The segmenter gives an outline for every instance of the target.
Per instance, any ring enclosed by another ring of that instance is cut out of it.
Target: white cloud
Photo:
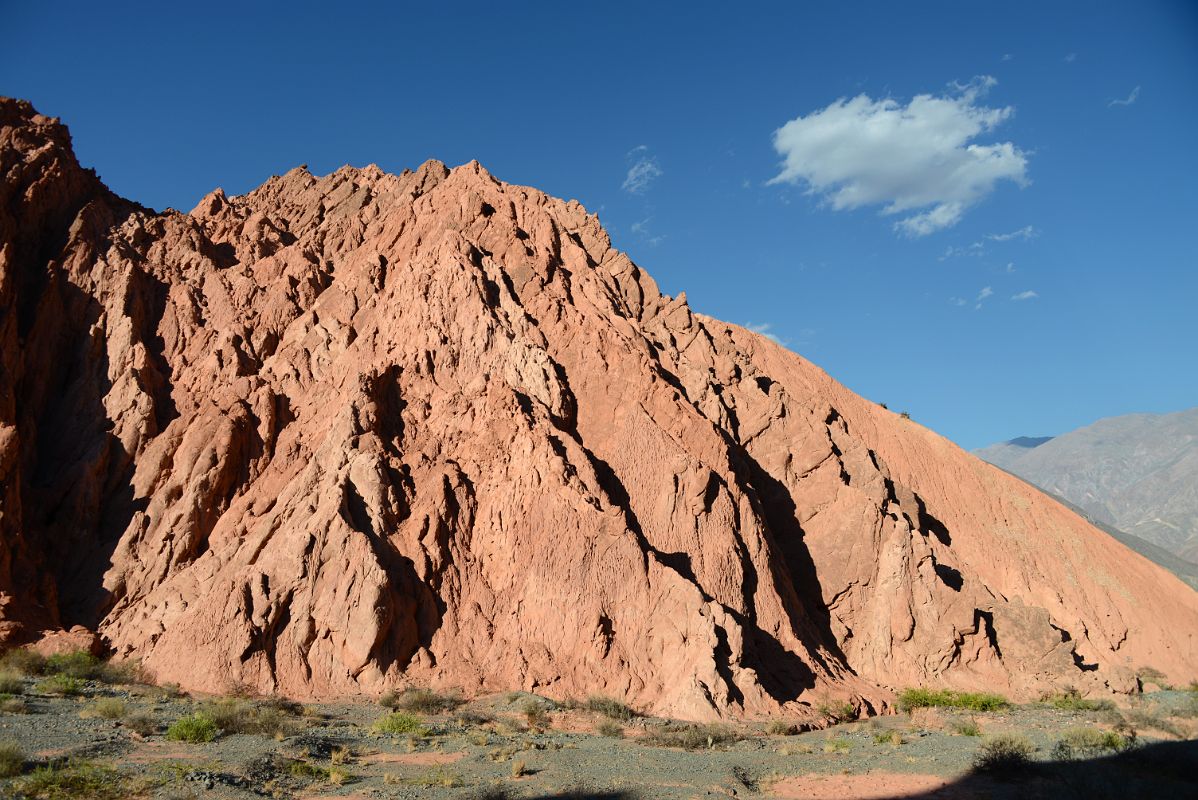
[[[1026,240],[1034,237],[1038,235],[1038,231],[1032,225],[1028,225],[1013,232],[1002,234],[988,234],[985,238],[992,241],[1003,242],[1018,239]]]
[[[1005,270],[1008,274],[1016,272],[1015,264],[1012,262],[1008,262],[1006,266]]]
[[[994,294],[992,287],[986,285],[979,293],[977,297],[978,302],[982,301],[988,298]]]
[[[746,322],[743,327],[752,332],[762,335],[778,344],[785,346],[788,343],[775,334],[771,332],[772,325],[768,323],[761,323],[757,324],[750,322]]]
[[[1039,231],[1032,225],[1028,225],[1020,229],[1008,233],[992,234],[985,235],[982,240],[974,242],[967,246],[949,246],[938,260],[942,261],[952,258],[967,256],[979,257],[987,254],[986,241],[1003,243],[1014,240],[1026,240],[1034,238],[1039,235]],[[1008,264],[1008,271],[1013,271],[1012,266]]]
[[[1023,301],[1038,298],[1039,296],[1037,292],[1031,290],[1027,290],[1011,296],[1012,301]]]
[[[1114,99],[1108,103],[1108,107],[1121,106],[1129,106],[1135,103],[1138,98],[1141,88],[1138,84],[1131,92],[1126,99]]]
[[[967,301],[963,298],[957,297],[951,297],[949,302],[959,307],[967,306]]]
[[[984,246],[982,242],[975,242],[967,246],[951,246],[947,247],[944,253],[939,259],[941,262],[950,258],[969,256],[979,257],[985,254]]]
[[[636,160],[628,170],[621,188],[632,194],[643,194],[655,180],[663,175],[662,171],[655,156],[649,155],[647,145],[639,145],[631,150],[627,155],[628,159],[636,158]]]
[[[1065,56],[1063,60],[1067,63],[1073,63],[1077,58],[1077,54],[1074,52],[1070,52]]]
[[[985,198],[1002,179],[1026,185],[1027,154],[1010,142],[979,144],[973,140],[997,127],[1015,113],[1011,107],[989,108],[976,103],[997,81],[985,75],[965,85],[954,84],[945,96],[917,95],[906,106],[891,99],[874,100],[865,95],[838,100],[827,107],[789,121],[774,133],[773,144],[783,160],[780,172],[768,183],[805,185],[809,193],[822,196],[835,211],[881,204],[884,216],[917,211],[895,223],[895,230],[917,238],[956,224],[968,208]]]

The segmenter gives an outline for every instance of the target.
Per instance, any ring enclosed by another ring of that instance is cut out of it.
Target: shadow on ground
[[[885,794],[868,781],[868,774],[857,776],[860,780],[857,788],[841,795],[844,799],[865,798],[872,800],[995,800],[1011,798],[1075,798],[1087,800],[1180,800],[1184,798],[1198,798],[1198,740],[1147,744],[1119,754],[1096,758],[1024,763],[988,772],[972,772],[946,786],[933,790],[909,793]],[[778,797],[809,797],[801,790],[796,793],[777,793]]]

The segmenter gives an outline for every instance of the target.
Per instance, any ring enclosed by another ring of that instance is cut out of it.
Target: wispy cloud
[[[1005,62],[1013,60],[1014,55],[1010,53],[1007,53],[1002,56],[1001,60]]]
[[[1077,54],[1074,52],[1070,52],[1062,59],[1067,63],[1071,63],[1075,62],[1077,58]]]
[[[780,172],[769,183],[806,186],[809,193],[823,197],[834,211],[880,205],[882,215],[910,214],[894,223],[895,230],[911,237],[921,237],[956,224],[968,209],[989,195],[1001,180],[1026,185],[1027,154],[1012,143],[979,144],[975,140],[1013,116],[1013,107],[990,108],[977,103],[998,81],[985,75],[964,85],[955,83],[942,96],[918,95],[905,105],[891,99],[875,100],[863,94],[851,99],[842,98],[824,108],[791,120],[774,132],[773,145],[783,159]]]
[[[1038,293],[1032,290],[1027,290],[1016,294],[1011,297],[1011,300],[1016,301],[1023,301],[1037,298],[1039,297]]]
[[[762,335],[778,344],[785,346],[789,343],[771,331],[773,326],[769,323],[757,323],[747,322],[742,326],[752,332]]]
[[[628,152],[627,158],[633,161],[627,172],[622,188],[632,194],[644,194],[655,180],[664,174],[656,157],[649,154],[649,149],[647,145],[639,145]]]
[[[1126,99],[1113,99],[1108,103],[1108,107],[1121,106],[1129,106],[1135,103],[1138,98],[1141,88],[1138,84],[1129,94]]]
[[[938,260],[942,261],[952,258],[970,256],[975,257],[979,257],[985,254],[984,246],[982,242],[975,242],[967,246],[951,246],[947,247],[944,253]]]
[[[1037,236],[1039,232],[1030,224],[1010,233],[988,234],[984,237],[990,241],[1002,242],[1020,239],[1024,240],[1033,238]]]
[[[948,259],[967,256],[980,257],[988,254],[987,242],[994,242],[1001,243],[1016,240],[1029,240],[1039,235],[1039,231],[1033,225],[1028,225],[1015,231],[1007,233],[996,233],[986,234],[982,240],[976,241],[968,245],[958,246],[948,246],[938,260],[943,261]]]
[[[982,307],[985,300],[986,300],[994,294],[993,290],[991,286],[987,286],[980,290],[975,300],[975,310],[980,310]]]

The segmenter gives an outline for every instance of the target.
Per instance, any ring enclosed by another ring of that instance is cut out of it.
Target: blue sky
[[[119,193],[156,208],[189,208],[215,185],[238,194],[302,162],[319,174],[347,163],[397,171],[434,157],[453,165],[477,158],[500,178],[579,200],[599,215],[615,240],[671,294],[685,290],[695,310],[765,330],[868,398],[882,401],[970,448],[1020,435],[1057,434],[1108,415],[1171,410],[1198,405],[1198,8],[1194,2],[666,4],[457,3],[425,4],[172,4],[40,3],[3,1],[0,10],[7,36],[0,52],[0,93],[25,98],[71,125],[79,158]]]

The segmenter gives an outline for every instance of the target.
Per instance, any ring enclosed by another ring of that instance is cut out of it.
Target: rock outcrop
[[[1051,500],[927,430],[849,392],[807,361],[755,334],[692,312],[684,297],[665,297],[580,205],[496,180],[475,162],[450,170],[435,161],[399,175],[347,167],[320,178],[299,167],[239,198],[213,191],[191,213],[156,213],[116,197],[76,162],[65,127],[18,101],[0,101],[0,580],[0,633],[10,644],[85,625],[119,656],[137,657],[161,679],[213,691],[235,682],[305,697],[368,693],[409,682],[477,691],[522,688],[557,696],[611,693],[647,710],[688,718],[804,714],[831,697],[880,708],[896,687],[918,683],[1031,693],[1056,685],[1128,690],[1137,667],[1153,666],[1177,681],[1198,677],[1198,594]]]

